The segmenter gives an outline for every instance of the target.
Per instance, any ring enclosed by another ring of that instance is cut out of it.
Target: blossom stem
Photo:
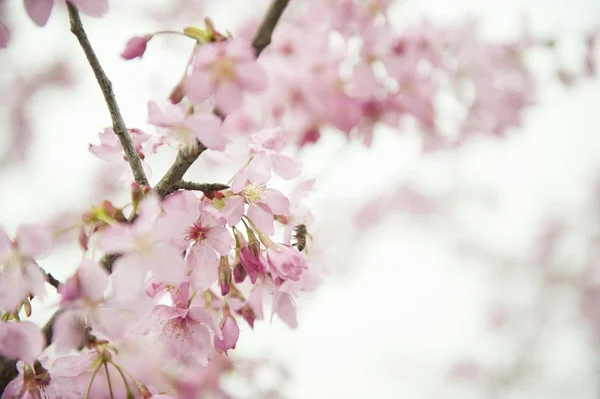
[[[116,369],[119,373],[123,381],[126,388],[127,394],[127,398],[133,398],[134,396],[133,391],[132,391],[130,386],[124,373],[120,366],[119,366],[113,362],[110,363],[116,368]],[[138,387],[138,390],[140,390],[139,384],[134,379],[134,381]]]
[[[140,159],[136,151],[116,101],[111,82],[106,75],[94,51],[85,31],[77,8],[68,1],[66,2],[71,27],[71,31],[77,38],[86,56],[104,96],[112,120],[114,133],[118,136],[121,143],[134,176],[135,181],[141,186],[148,186],[149,184]]]
[[[111,380],[110,377],[107,364],[106,362],[103,362],[103,364],[105,371],[108,385],[110,397],[110,399],[114,399],[114,397]]]
[[[95,369],[92,375],[89,383],[86,390],[84,397],[84,399],[89,399],[89,395],[92,387],[93,382],[99,370],[102,366],[103,363],[100,363]]]

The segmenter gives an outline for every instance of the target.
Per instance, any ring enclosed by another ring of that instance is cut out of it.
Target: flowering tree
[[[249,20],[235,36],[206,17],[204,25],[144,34],[129,39],[121,55],[124,60],[142,58],[163,35],[176,35],[194,44],[181,76],[168,95],[169,104],[151,101],[147,105],[148,123],[156,127],[157,135],[126,125],[109,81],[86,33],[80,14],[98,18],[110,11],[107,0],[71,0],[54,4],[53,0],[25,0],[25,11],[36,24],[44,26],[56,8],[67,9],[71,31],[78,41],[102,91],[112,122],[89,147],[90,153],[120,170],[112,183],[97,189],[92,206],[78,213],[73,223],[23,224],[12,234],[0,228],[0,356],[0,383],[4,398],[22,397],[75,398],[162,398],[229,397],[220,377],[237,365],[228,355],[236,348],[242,322],[249,326],[275,316],[293,328],[297,325],[295,297],[314,288],[321,275],[318,254],[310,251],[315,218],[302,202],[313,189],[314,180],[301,180],[301,163],[286,151],[297,147],[306,151],[325,134],[343,134],[370,147],[377,125],[399,128],[413,122],[418,128],[425,152],[456,148],[475,135],[489,134],[500,137],[521,124],[524,110],[534,102],[535,79],[524,58],[530,51],[553,48],[554,43],[527,35],[509,43],[486,41],[473,34],[476,25],[437,26],[427,22],[402,30],[388,18],[392,0],[299,1],[273,0],[259,24]],[[227,164],[230,147],[242,145],[245,159],[228,182],[196,182],[184,180],[186,173],[201,156]],[[41,267],[43,257],[64,242],[81,248],[81,260],[76,272],[62,283]],[[60,295],[58,310],[43,328],[26,319],[33,313],[32,298],[44,299],[46,283],[54,287]],[[567,84],[577,77],[595,75],[595,35],[588,36],[583,72],[559,70],[559,77]],[[150,160],[164,146],[178,151],[166,173],[152,184]],[[382,207],[380,201],[356,215],[362,228],[375,221]],[[439,98],[447,97],[461,110],[450,125],[441,122],[445,112]],[[27,140],[22,133],[12,139],[22,156],[27,154]],[[9,27],[0,20],[0,47],[9,46]],[[285,193],[274,188],[277,178],[294,182],[294,188]],[[127,190],[130,199],[120,206],[111,198]],[[266,303],[272,305],[270,314],[263,313]],[[388,209],[401,202],[400,198],[394,198]]]

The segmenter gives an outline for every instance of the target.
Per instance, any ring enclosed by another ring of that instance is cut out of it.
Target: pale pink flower
[[[238,175],[232,183],[231,188],[234,194],[226,198],[225,202],[225,206],[222,211],[229,225],[233,226],[239,223],[244,213],[245,204],[249,204],[247,215],[264,234],[271,235],[274,233],[274,215],[287,215],[289,211],[289,200],[279,191],[268,187],[263,182],[250,183],[245,180],[243,175]]]
[[[54,4],[54,0],[24,0],[24,4],[27,12],[31,19],[39,26],[44,26],[47,22],[50,16]],[[81,12],[89,16],[95,17],[99,17],[106,13],[108,9],[108,0],[71,0],[71,3],[77,7]]]
[[[16,322],[8,322],[0,321],[0,354],[5,357],[11,359],[20,359],[27,363],[32,364],[36,358],[40,355],[45,346],[45,338],[39,326],[34,323],[28,321]]]
[[[159,333],[158,339],[166,345],[169,360],[191,364],[206,365],[213,350],[211,343],[210,329],[217,335],[221,336],[220,329],[217,328],[214,321],[210,315],[201,307],[183,308],[164,305],[157,305],[153,311],[153,315],[156,319],[158,323]]]
[[[52,362],[48,360],[48,356],[45,350],[40,357],[40,364],[34,365],[33,369],[26,373],[21,362],[16,365],[20,374],[6,386],[2,399],[26,398],[48,398],[79,399],[83,397],[84,393],[80,385],[81,381],[77,378],[87,372],[89,367],[94,359],[89,352],[85,353],[81,353],[75,356],[58,357]]]
[[[30,293],[43,298],[45,277],[33,258],[45,255],[52,247],[52,238],[50,232],[41,226],[33,225],[20,225],[17,230],[16,239],[12,243],[4,230],[0,226],[0,308],[11,311],[17,308],[24,298]]]
[[[269,270],[274,278],[274,279],[286,280],[290,279],[295,281],[299,280],[302,271],[308,269],[304,256],[294,247],[283,244],[275,244],[275,245],[267,249],[267,258]]]
[[[207,201],[201,201],[196,195],[189,191],[181,191],[168,196],[163,203],[163,207],[165,214],[160,224],[165,231],[169,231],[172,238],[172,244],[182,251],[192,244],[186,260],[193,271],[192,276],[194,288],[205,290],[217,279],[218,260],[217,255],[225,256],[230,252],[234,244],[234,240],[229,232],[225,227],[226,221],[222,214]]]
[[[206,100],[213,95],[216,106],[222,113],[229,114],[239,109],[243,103],[243,91],[257,92],[262,91],[267,87],[267,75],[257,62],[252,48],[249,43],[241,39],[233,39],[226,41],[202,45],[196,51],[194,62],[194,69],[191,75],[186,79],[184,88],[186,95],[191,101],[198,103]]]
[[[151,101],[148,105],[148,123],[165,129],[165,136],[167,140],[174,144],[176,148],[180,149],[187,146],[191,147],[195,147],[198,140],[207,148],[220,151],[224,150],[229,140],[223,136],[220,129],[221,121],[217,116],[211,113],[196,113],[187,114],[180,106],[172,106],[168,108],[167,113],[163,114],[156,104]]]
[[[254,284],[257,280],[258,275],[266,275],[266,261],[263,255],[260,250],[260,244],[257,240],[253,245],[247,245],[247,243],[244,243],[240,250],[240,259],[241,263],[252,283]]]
[[[153,35],[149,34],[144,36],[135,36],[128,40],[125,47],[124,51],[121,53],[121,57],[126,60],[129,60],[142,57],[146,50],[148,42],[152,39]]]
[[[156,278],[169,284],[179,284],[184,280],[185,264],[178,250],[167,242],[168,232],[157,227],[157,222],[162,210],[157,196],[148,194],[139,205],[140,211],[138,216],[132,224],[117,224],[108,227],[101,232],[98,241],[98,247],[109,253],[123,253],[122,257],[115,262],[114,269],[112,276],[113,287],[118,295],[134,296],[142,293],[147,272],[151,271]]]
[[[234,318],[230,314],[221,321],[220,326],[222,334],[222,337],[215,336],[214,341],[215,350],[219,353],[223,353],[227,354],[227,351],[231,349],[235,349],[239,336],[240,330]]]

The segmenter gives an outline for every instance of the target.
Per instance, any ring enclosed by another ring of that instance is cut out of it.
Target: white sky
[[[370,152],[357,145],[346,146],[340,137],[329,137],[311,153],[303,154],[307,165],[305,176],[322,176],[312,203],[324,231],[339,235],[328,257],[335,272],[314,295],[300,300],[300,327],[293,332],[279,322],[258,324],[254,334],[244,331],[238,345],[238,352],[284,359],[295,377],[285,394],[291,398],[445,398],[484,397],[478,390],[449,386],[442,377],[452,361],[469,354],[499,364],[514,354],[509,339],[493,339],[483,329],[487,301],[506,285],[497,285],[494,266],[461,259],[447,236],[458,235],[450,222],[421,223],[394,216],[356,241],[343,211],[359,204],[369,192],[381,192],[402,182],[417,181],[435,192],[453,192],[462,195],[455,217],[467,236],[503,253],[516,254],[525,249],[539,222],[549,213],[577,210],[586,197],[584,191],[600,166],[599,116],[600,83],[596,80],[568,91],[553,85],[540,88],[541,105],[528,114],[526,126],[501,143],[483,140],[456,154],[420,159],[413,141],[392,132],[381,132]],[[81,75],[78,87],[68,90],[49,90],[37,96],[31,111],[38,131],[29,166],[0,174],[0,222],[11,231],[21,222],[36,222],[68,204],[79,204],[86,177],[97,163],[87,151],[87,143],[96,142],[96,133],[108,123],[108,114],[79,48],[68,30],[65,16],[55,12],[46,30],[37,29],[24,18],[21,1],[8,1],[8,11],[19,26],[10,53],[0,55],[0,65],[8,60],[25,71],[47,62],[56,54],[67,54]],[[147,100],[163,96],[181,72],[181,60],[167,55],[179,49],[177,42],[168,42],[170,53],[164,45],[152,43],[143,63],[124,63],[117,57],[128,37],[153,29],[141,18],[132,18],[136,1],[114,5],[114,12],[103,20],[84,20],[90,37],[106,71],[111,78],[123,113],[130,125],[145,126]],[[426,14],[443,20],[468,14],[481,15],[490,34],[509,35],[518,29],[520,12],[529,12],[535,33],[558,33],[572,44],[564,50],[568,61],[577,52],[577,37],[600,19],[600,2],[594,0],[462,1],[408,1],[396,9],[399,23]],[[539,377],[507,398],[593,398],[599,394],[589,353],[593,348],[581,330],[558,328],[543,335],[543,369]],[[76,267],[76,252],[51,259],[44,265],[63,279]],[[469,199],[472,191],[480,187],[497,194],[501,207],[491,212]],[[227,1],[214,19],[225,24],[234,8],[239,20],[252,5],[242,1]],[[159,177],[173,154],[165,150],[152,168]],[[191,173],[195,180],[220,181],[197,165]],[[500,291],[505,296],[529,299],[530,288],[523,285],[519,291]],[[6,117],[0,110],[0,131],[5,127]]]

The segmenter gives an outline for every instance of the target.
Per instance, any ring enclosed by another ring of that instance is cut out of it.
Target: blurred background
[[[514,39],[526,21],[533,35],[557,39],[555,55],[533,56],[529,61],[539,82],[535,106],[527,111],[521,128],[511,130],[506,138],[476,137],[457,149],[424,154],[417,135],[378,127],[371,149],[337,134],[325,134],[321,141],[300,151],[304,178],[316,178],[316,189],[308,201],[317,221],[313,244],[325,276],[317,290],[298,299],[299,327],[293,331],[279,320],[256,324],[253,332],[245,324],[234,356],[268,359],[285,367],[290,378],[265,374],[260,383],[280,388],[285,398],[594,398],[600,397],[598,338],[600,331],[600,291],[595,288],[598,281],[598,238],[600,215],[600,79],[589,79],[564,87],[555,77],[557,69],[576,67],[584,50],[583,37],[600,25],[600,3],[596,0],[417,1],[399,1],[392,10],[393,21],[401,26],[426,18],[441,24],[475,17],[482,34],[494,39]],[[104,165],[87,151],[88,143],[98,143],[97,133],[110,124],[108,113],[90,69],[69,28],[65,11],[57,7],[45,29],[38,28],[27,18],[20,0],[0,0],[2,19],[12,27],[11,46],[0,53],[0,223],[12,234],[20,223],[47,223],[67,218],[104,198],[93,198],[95,188],[116,183],[118,175],[97,171]],[[239,22],[262,17],[267,1],[128,0],[110,2],[111,10],[104,19],[83,19],[88,35],[109,78],[128,126],[155,132],[146,122],[148,100],[164,100],[181,75],[191,45],[188,41],[167,37],[152,41],[142,62],[124,62],[119,55],[129,37],[149,32],[200,24],[205,15],[235,34]],[[63,247],[41,265],[63,281],[77,268],[80,251]],[[186,175],[193,181],[227,182],[237,166],[216,168],[205,156]],[[175,151],[164,148],[149,162],[155,184],[174,158]],[[42,323],[52,312],[53,296],[33,316]]]

